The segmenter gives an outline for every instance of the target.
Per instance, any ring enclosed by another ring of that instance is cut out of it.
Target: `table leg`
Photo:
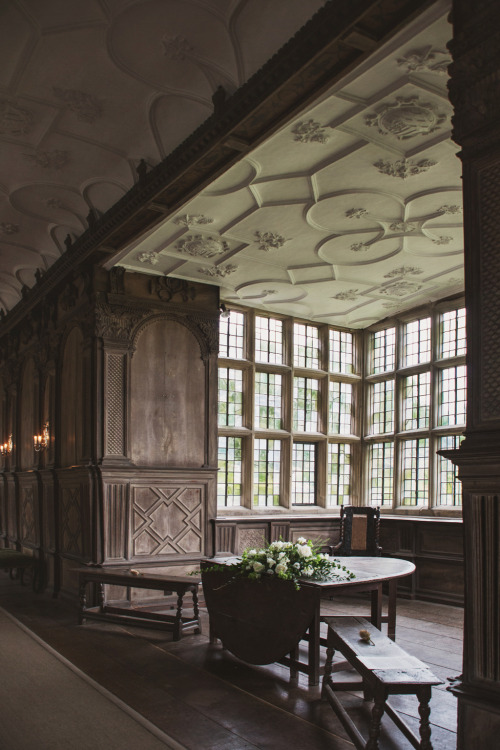
[[[85,622],[85,618],[84,614],[86,607],[87,602],[86,595],[86,580],[81,580],[79,588],[79,602],[80,606],[79,613],[79,624],[81,625]]]
[[[319,684],[320,670],[320,601],[319,598],[315,607],[315,613],[312,621],[309,627],[308,660],[309,686],[316,686]]]
[[[174,622],[173,631],[173,640],[175,641],[180,640],[182,627],[182,613],[183,597],[184,591],[179,591],[177,599],[177,609]]]
[[[382,584],[379,584],[376,588],[371,591],[371,622],[377,629],[381,630],[382,616]]]
[[[199,615],[198,596],[198,587],[196,584],[191,590],[192,594],[193,606],[193,615],[194,619],[196,619],[198,623],[198,627],[194,631],[195,634],[199,634],[202,632],[201,623]]]
[[[395,642],[396,622],[397,593],[397,578],[388,582],[389,591],[388,610],[388,637]]]

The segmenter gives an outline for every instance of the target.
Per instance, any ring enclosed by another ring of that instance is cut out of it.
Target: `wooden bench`
[[[22,585],[24,585],[24,576],[26,570],[32,570],[32,587],[35,592],[39,593],[43,587],[43,567],[41,561],[34,556],[28,553],[24,553],[19,550],[4,548],[0,548],[0,569],[8,570],[11,578],[18,576]]]
[[[181,576],[154,574],[139,570],[133,573],[130,569],[113,568],[88,567],[77,569],[80,595],[79,624],[83,624],[88,619],[137,625],[165,630],[173,632],[173,640],[179,640],[185,630],[192,630],[196,633],[201,633],[201,624],[199,616],[198,588],[202,578],[194,576]],[[136,606],[114,606],[105,601],[104,584],[137,589],[144,589],[160,591],[166,596],[173,593],[177,594],[175,615],[163,613],[159,610],[169,607],[169,602],[156,604],[146,602]],[[87,607],[86,586],[90,583],[97,583],[98,607]],[[192,595],[193,616],[183,616],[183,599],[187,591]]]
[[[423,750],[432,750],[430,726],[429,722],[430,710],[429,704],[432,686],[443,683],[418,659],[408,654],[398,645],[383,634],[368,621],[360,617],[335,616],[324,618],[328,625],[327,646],[327,657],[321,695],[329,702],[358,750],[377,750],[381,719],[385,712],[414,747]],[[351,691],[363,689],[365,699],[374,701],[372,710],[368,741],[364,739],[336,695],[336,691]],[[420,738],[416,736],[391,706],[387,702],[389,695],[412,694],[417,696],[419,703],[420,727]],[[361,681],[344,681],[333,678],[332,662],[335,651],[339,651],[361,676]],[[371,643],[360,639],[360,630],[368,631]]]

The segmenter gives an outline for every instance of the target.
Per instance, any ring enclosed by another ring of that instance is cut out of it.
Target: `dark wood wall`
[[[28,315],[18,327],[0,340],[0,375],[2,379],[0,438],[2,444],[12,434],[13,452],[4,458],[0,481],[0,545],[34,551],[44,562],[47,588],[55,593],[76,591],[73,569],[83,563],[144,566],[185,565],[213,552],[208,520],[216,513],[218,289],[202,285],[91,267],[72,278]],[[47,421],[51,440],[45,451],[35,453],[32,439]]]

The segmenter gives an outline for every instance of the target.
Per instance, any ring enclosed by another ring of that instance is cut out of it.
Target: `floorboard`
[[[77,603],[37,594],[0,572],[0,605],[64,657],[188,750],[287,750],[291,747],[310,750],[352,750],[352,744],[329,705],[321,699],[320,688],[309,688],[306,677],[301,674],[296,685],[289,683],[287,668],[279,665],[257,667],[245,664],[217,645],[208,643],[208,616],[202,611],[204,634],[187,636],[174,643],[171,633],[90,621],[81,627],[77,623]],[[433,690],[431,717],[433,745],[438,750],[450,750],[456,746],[456,699],[446,688],[448,678],[454,679],[461,671],[461,636],[462,610],[444,605],[402,600],[398,604],[397,640],[404,648],[424,660],[444,683]],[[359,724],[361,731],[367,733],[371,704],[364,702],[358,692],[344,694],[343,701]],[[367,613],[367,601],[358,597],[346,597],[324,602],[327,613]],[[385,716],[379,750],[404,750],[411,747]],[[418,709],[413,697],[395,696],[391,702],[410,724],[418,729]],[[82,744],[73,746],[78,750],[88,748],[83,737]]]

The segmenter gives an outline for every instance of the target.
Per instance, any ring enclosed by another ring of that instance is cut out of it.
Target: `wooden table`
[[[321,599],[329,598],[337,594],[348,593],[371,592],[371,623],[380,630],[382,622],[382,591],[384,582],[388,584],[388,637],[395,641],[396,623],[397,585],[399,579],[412,574],[416,566],[408,561],[396,558],[384,557],[364,557],[350,556],[334,558],[355,574],[355,578],[348,581],[317,581],[305,580],[301,585],[314,588],[316,595],[316,605],[313,619],[308,630],[308,664],[300,662],[291,655],[289,663],[293,674],[293,668],[308,673],[310,685],[318,685],[320,674],[320,649],[321,645],[320,630],[321,615],[320,611]]]
[[[371,592],[371,623],[380,630],[382,621],[382,589],[384,583],[388,583],[389,595],[387,620],[389,637],[394,641],[396,626],[396,603],[397,583],[399,579],[412,573],[415,569],[413,563],[400,559],[385,557],[351,557],[334,558],[355,574],[356,578],[345,581],[315,581],[303,579],[300,592],[294,592],[292,583],[275,581],[281,589],[268,592],[269,581],[260,590],[258,582],[249,581],[243,593],[243,581],[238,582],[232,590],[221,581],[216,581],[214,590],[204,592],[210,617],[210,632],[212,643],[217,638],[221,638],[225,646],[237,656],[250,663],[261,664],[277,661],[290,667],[291,678],[296,676],[298,671],[308,674],[310,685],[318,685],[320,674],[320,649],[323,644],[320,635],[321,611],[321,600],[345,593]],[[298,648],[294,648],[301,636],[308,641],[307,662],[299,660]],[[240,559],[232,557],[207,560],[201,567],[215,564],[229,565]],[[290,584],[291,595],[285,589],[285,584]],[[280,652],[281,642],[285,648]],[[243,600],[237,604],[237,597]]]
[[[77,569],[80,599],[79,624],[83,624],[88,619],[119,623],[125,623],[166,630],[173,632],[173,640],[179,640],[184,631],[192,629],[194,633],[201,633],[198,603],[198,587],[202,578],[195,576],[181,576],[154,574],[140,570],[137,575],[124,568],[103,568],[89,567]],[[113,606],[105,601],[104,584],[132,588],[137,588],[161,591],[164,595],[177,594],[175,615],[152,610],[151,605],[147,603],[132,607]],[[86,587],[90,583],[97,583],[98,599],[98,607],[87,607]],[[193,616],[187,617],[183,615],[183,598],[187,591],[192,595]]]

